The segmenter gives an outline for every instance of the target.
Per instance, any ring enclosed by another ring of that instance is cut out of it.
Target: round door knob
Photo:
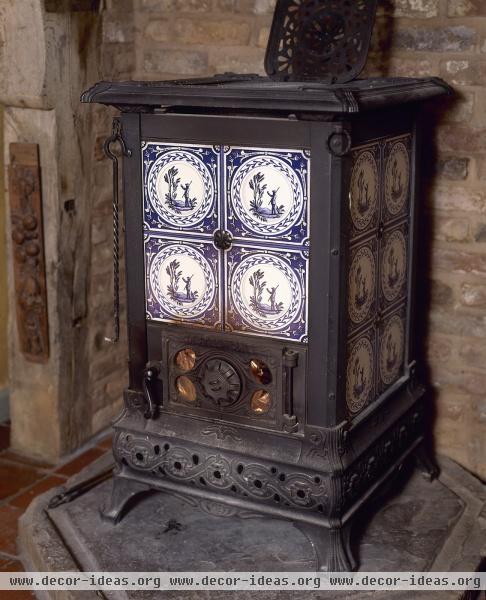
[[[217,230],[214,234],[214,245],[219,249],[224,251],[228,250],[232,247],[233,238],[230,232],[221,230]]]

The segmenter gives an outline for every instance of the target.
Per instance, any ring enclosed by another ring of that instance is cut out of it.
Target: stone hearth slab
[[[275,519],[222,517],[203,511],[189,498],[158,493],[143,497],[117,526],[102,522],[98,510],[109,497],[111,486],[109,480],[71,503],[49,511],[45,510],[49,499],[56,493],[54,489],[34,501],[20,522],[20,542],[27,564],[32,570],[143,571],[314,571],[316,562],[312,547],[306,537],[288,522]],[[484,564],[486,531],[486,489],[478,480],[450,460],[441,459],[441,478],[431,483],[409,467],[394,481],[393,489],[362,514],[354,532],[355,548],[361,571],[475,571]],[[395,592],[400,600],[425,598],[458,599],[462,594],[450,592]],[[170,600],[198,598],[227,598],[227,592],[170,592],[163,595]],[[160,597],[160,592],[103,592],[108,599],[135,599],[151,600]],[[92,476],[107,467],[112,457],[107,455],[70,480],[69,485]],[[253,598],[272,600],[282,596],[282,592],[238,592],[238,599]],[[322,598],[322,592],[290,592],[283,597],[307,599]],[[44,598],[88,598],[90,593],[54,592]],[[325,598],[346,598],[351,596],[348,592],[328,593]],[[369,596],[386,599],[390,594],[373,592]],[[369,597],[367,592],[351,595],[359,599]]]

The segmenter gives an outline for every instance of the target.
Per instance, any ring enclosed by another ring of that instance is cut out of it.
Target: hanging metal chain
[[[119,165],[117,155],[112,152],[111,146],[119,142],[123,156],[130,157],[133,152],[127,147],[122,135],[122,126],[119,118],[113,119],[113,126],[112,135],[104,142],[104,152],[106,156],[112,160],[113,166],[113,282],[114,304],[114,334],[113,338],[105,338],[106,342],[114,344],[118,342],[120,337],[120,234],[119,211]]]

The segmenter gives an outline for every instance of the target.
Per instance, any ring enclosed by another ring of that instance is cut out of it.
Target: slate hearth
[[[253,517],[216,516],[217,510],[208,504],[207,511],[201,511],[190,498],[157,493],[137,504],[116,528],[101,521],[98,508],[109,499],[111,484],[106,482],[70,504],[45,512],[46,503],[56,492],[52,491],[34,501],[21,522],[20,541],[28,567],[38,570],[73,570],[100,571],[252,571],[315,571],[316,559],[312,546],[302,533],[289,522]],[[363,512],[356,534],[355,542],[362,571],[451,571],[473,571],[484,567],[486,528],[486,489],[480,482],[450,460],[442,458],[440,479],[430,483],[408,465],[394,482],[391,489],[374,504],[381,510]],[[459,599],[461,594],[452,592],[404,593],[393,595],[401,599]],[[170,592],[163,595],[170,599],[210,598],[214,600],[227,597],[225,592],[200,593]],[[150,600],[160,597],[160,592],[141,592],[126,595],[120,592],[106,593],[106,598],[116,600],[136,598]],[[112,459],[107,455],[75,477],[74,482],[87,478],[104,468]],[[240,592],[237,600],[256,597],[260,600],[272,600],[289,594],[262,592],[252,594]],[[323,592],[291,593],[291,598],[322,598]],[[326,594],[326,598],[347,598],[348,593]],[[371,597],[386,599],[390,594],[374,592]],[[368,593],[357,593],[352,598],[368,598]],[[77,597],[65,591],[63,600]],[[229,509],[220,505],[221,515]]]

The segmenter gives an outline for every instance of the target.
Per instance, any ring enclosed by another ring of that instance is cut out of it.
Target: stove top
[[[206,107],[216,109],[244,109],[344,113],[362,112],[396,104],[424,100],[449,93],[450,87],[440,78],[379,78],[359,79],[345,84],[330,84],[313,80],[291,81],[278,81],[264,76],[254,75],[222,74],[214,77],[163,81],[144,81],[100,82],[83,94],[80,100],[115,106],[128,112],[131,106],[145,106],[150,110],[163,107]]]

